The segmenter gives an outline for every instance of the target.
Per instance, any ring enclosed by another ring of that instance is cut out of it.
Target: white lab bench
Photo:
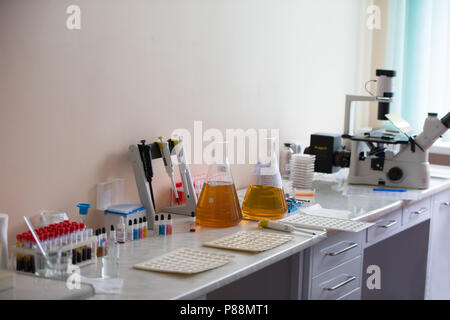
[[[121,294],[110,295],[90,295],[88,299],[385,299],[450,299],[450,242],[449,238],[450,218],[450,179],[432,178],[430,188],[421,192],[421,199],[416,201],[404,201],[343,195],[343,185],[322,181],[315,182],[316,200],[325,208],[350,210],[350,219],[376,222],[374,226],[360,233],[329,232],[327,237],[319,236],[309,238],[296,235],[294,239],[279,247],[256,254],[202,247],[202,243],[242,230],[257,229],[256,222],[243,221],[237,226],[229,228],[207,228],[198,226],[195,233],[188,232],[188,217],[174,216],[174,234],[170,236],[154,236],[143,240],[131,242],[120,246],[120,275],[124,282]],[[180,247],[186,247],[233,254],[235,258],[228,264],[216,269],[189,276],[150,272],[132,269],[133,264],[147,260]],[[369,290],[366,285],[368,275],[367,266],[379,265],[381,273],[381,289]],[[100,277],[102,265],[100,261],[96,265],[85,266],[81,271],[83,276]],[[14,299],[31,297],[15,293]],[[50,280],[42,279],[47,285],[51,293]],[[81,298],[77,293],[67,298]]]

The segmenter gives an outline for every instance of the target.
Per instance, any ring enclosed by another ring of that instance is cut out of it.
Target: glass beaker
[[[254,174],[256,177],[256,184],[248,187],[242,206],[242,211],[245,218],[254,219],[268,219],[273,220],[283,218],[287,212],[287,206],[277,159],[275,151],[275,138],[266,138],[260,146],[266,149],[259,152],[260,156],[254,170]]]
[[[211,143],[208,147],[212,147],[211,158],[206,160],[209,164],[206,179],[201,192],[197,205],[195,213],[196,217],[196,222],[200,225],[210,227],[228,227],[236,225],[242,220],[242,213],[231,172],[227,154],[228,150],[227,141],[216,141]]]

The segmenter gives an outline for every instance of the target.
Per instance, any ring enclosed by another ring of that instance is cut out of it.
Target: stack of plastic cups
[[[312,185],[314,174],[315,155],[299,154],[293,154],[291,161],[291,170],[290,177],[292,181],[292,186],[296,189],[308,190],[312,189]]]

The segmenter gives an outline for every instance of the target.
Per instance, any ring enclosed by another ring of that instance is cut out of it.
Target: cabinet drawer
[[[375,225],[374,225],[367,229],[367,245],[372,245],[393,235],[400,231],[402,227],[402,208],[391,213],[386,215],[375,221]]]
[[[357,288],[360,288],[361,282],[361,270],[362,256],[356,257],[312,279],[311,290],[311,299],[330,300],[335,300],[346,295],[346,294],[351,292]]]
[[[431,197],[415,202],[407,206],[403,210],[403,226],[409,227],[424,221],[431,217]]]
[[[329,270],[353,258],[362,254],[363,232],[356,233],[348,232],[339,232],[314,246],[312,252],[313,256],[312,259],[312,275],[313,277]]]
[[[337,300],[361,300],[361,290],[362,289],[358,288],[356,289],[355,289],[349,293],[346,294],[338,298]]]

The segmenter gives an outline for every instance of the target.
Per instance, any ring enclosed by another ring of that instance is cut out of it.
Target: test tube
[[[28,255],[26,256],[25,271],[28,272],[33,272],[34,274],[34,256],[32,255]],[[25,248],[31,249],[32,247],[32,237],[31,232],[30,232],[26,234]]]
[[[92,242],[90,241],[88,245],[87,246],[87,260],[91,260],[92,258]],[[93,235],[93,229],[86,229],[87,237],[86,241],[87,240],[92,240],[91,239]]]
[[[86,241],[86,232],[84,223],[81,223],[80,226],[79,230],[79,234],[80,242],[82,242]],[[87,245],[83,245],[80,249],[81,253],[81,261],[86,261],[87,259]]]
[[[103,252],[103,256],[106,256],[108,253],[108,249],[107,236],[106,229],[107,228],[103,227],[101,233],[102,231],[102,240]]]
[[[103,248],[102,239],[101,230],[99,229],[96,230],[96,235],[98,239],[97,246],[97,257],[102,257],[103,255]]]
[[[22,254],[18,253],[17,252],[16,259],[16,270],[18,271],[22,271],[23,269],[23,261],[24,259]],[[17,248],[21,248],[22,246],[22,236],[21,234],[17,234],[16,237],[16,246]]]
[[[73,224],[70,228],[70,244],[72,245],[76,245],[77,239],[77,237],[76,230],[74,225]],[[77,262],[77,252],[76,248],[73,248],[72,251],[72,264],[74,264],[74,266]]]

